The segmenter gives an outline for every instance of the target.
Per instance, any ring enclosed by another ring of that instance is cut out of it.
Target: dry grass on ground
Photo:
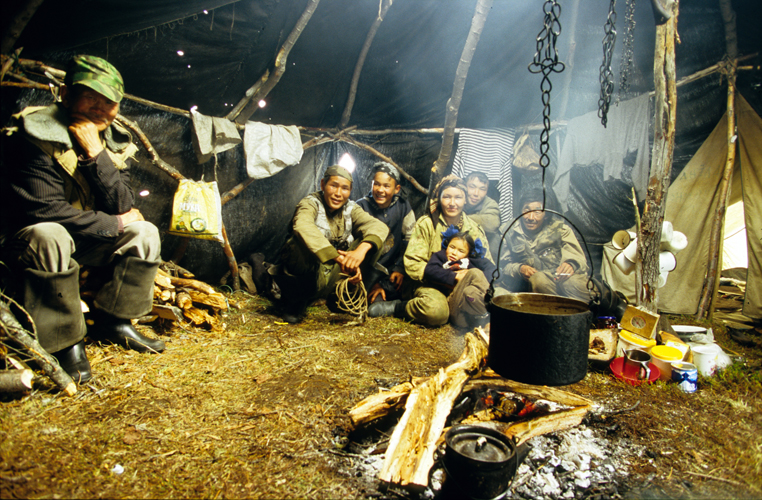
[[[0,498],[357,498],[381,496],[374,481],[350,475],[351,458],[340,449],[346,442],[347,410],[381,386],[389,386],[413,376],[427,376],[459,356],[463,340],[450,328],[428,329],[393,319],[372,319],[361,325],[351,325],[351,317],[331,314],[323,307],[312,307],[307,321],[297,326],[281,324],[265,300],[236,293],[242,310],[232,309],[223,316],[224,332],[140,327],[169,341],[165,354],[143,355],[112,346],[87,345],[95,376],[74,398],[67,398],[45,383],[27,397],[7,398],[0,405]],[[648,447],[648,457],[633,464],[629,482],[618,489],[635,496],[706,497],[762,496],[762,387],[759,367],[760,347],[740,348],[716,330],[720,343],[745,356],[747,365],[736,365],[716,379],[702,380],[699,393],[688,395],[665,383],[635,389],[609,377],[605,372],[591,372],[583,381],[565,388],[592,399],[608,411],[637,407],[602,419],[600,412],[590,416],[585,424],[604,427],[611,433]]]

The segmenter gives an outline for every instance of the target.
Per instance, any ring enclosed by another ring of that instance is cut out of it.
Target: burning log
[[[434,453],[455,399],[460,393],[470,375],[478,370],[487,355],[487,347],[482,329],[476,329],[477,335],[469,332],[466,336],[466,347],[460,359],[423,383],[412,389],[407,399],[405,412],[390,439],[384,464],[379,474],[379,480],[419,489],[425,488],[428,483],[428,473],[434,463]]]

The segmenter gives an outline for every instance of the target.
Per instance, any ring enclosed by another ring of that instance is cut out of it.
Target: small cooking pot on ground
[[[515,443],[508,437],[494,429],[473,425],[456,425],[449,429],[445,435],[445,452],[442,461],[447,476],[443,486],[443,490],[455,487],[462,495],[474,500],[499,499],[506,494],[517,469],[517,457]]]

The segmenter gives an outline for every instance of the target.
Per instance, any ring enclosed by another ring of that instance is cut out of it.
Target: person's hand
[[[555,277],[556,282],[565,282],[568,278],[574,274],[574,269],[568,262],[564,262],[556,268]]]
[[[464,278],[468,271],[468,269],[462,269],[455,272],[455,279],[456,283],[460,281],[463,277]]]
[[[140,211],[136,208],[132,208],[131,210],[123,214],[117,215],[122,221],[123,226],[126,227],[128,224],[139,221],[143,221],[145,220]]]
[[[404,274],[403,274],[399,272],[392,272],[392,273],[390,277],[390,281],[395,285],[395,290],[399,291],[403,283],[404,278]]]
[[[361,282],[362,281],[362,277],[361,270],[357,267],[356,273],[348,278],[348,282],[353,284],[357,284]]]
[[[104,149],[100,137],[99,132],[101,131],[97,125],[83,116],[75,114],[71,116],[71,123],[68,128],[77,141],[83,149],[88,158],[94,158]]]
[[[338,250],[339,256],[334,260],[340,264],[342,272],[349,275],[353,275],[358,271],[360,266],[364,260],[365,256],[372,246],[370,243],[362,242],[358,247],[350,251],[346,251]]]
[[[519,270],[521,275],[524,279],[528,281],[537,271],[536,269],[528,265],[521,265]]]
[[[386,301],[386,296],[385,291],[380,284],[376,283],[371,289],[368,294],[368,298],[367,300],[369,304],[373,303],[376,299],[380,295],[382,300]]]

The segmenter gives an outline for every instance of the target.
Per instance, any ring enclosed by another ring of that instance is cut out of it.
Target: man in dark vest
[[[388,232],[387,226],[370,215],[354,202],[349,200],[352,184],[352,175],[345,169],[337,164],[327,169],[321,181],[321,191],[310,194],[299,202],[292,220],[291,234],[282,249],[280,270],[273,277],[281,292],[281,316],[286,322],[297,323],[303,319],[306,308],[318,298],[327,298],[335,300],[336,285],[342,273],[348,276],[351,282],[358,283],[370,274],[371,269],[378,259]]]
[[[12,117],[14,133],[3,146],[2,230],[0,234],[1,259],[20,279],[18,294],[34,322],[40,343],[76,381],[83,382],[92,377],[83,341],[87,329],[82,312],[79,289],[79,265],[107,267],[109,277],[95,297],[90,337],[114,343],[142,352],[161,352],[165,343],[144,336],[135,330],[130,320],[147,314],[152,309],[154,280],[160,260],[160,241],[158,230],[133,207],[134,195],[129,182],[129,170],[137,150],[128,131],[114,122],[125,89],[120,73],[107,61],[93,56],[77,56],[69,63],[60,101],[47,107],[28,107]]]

